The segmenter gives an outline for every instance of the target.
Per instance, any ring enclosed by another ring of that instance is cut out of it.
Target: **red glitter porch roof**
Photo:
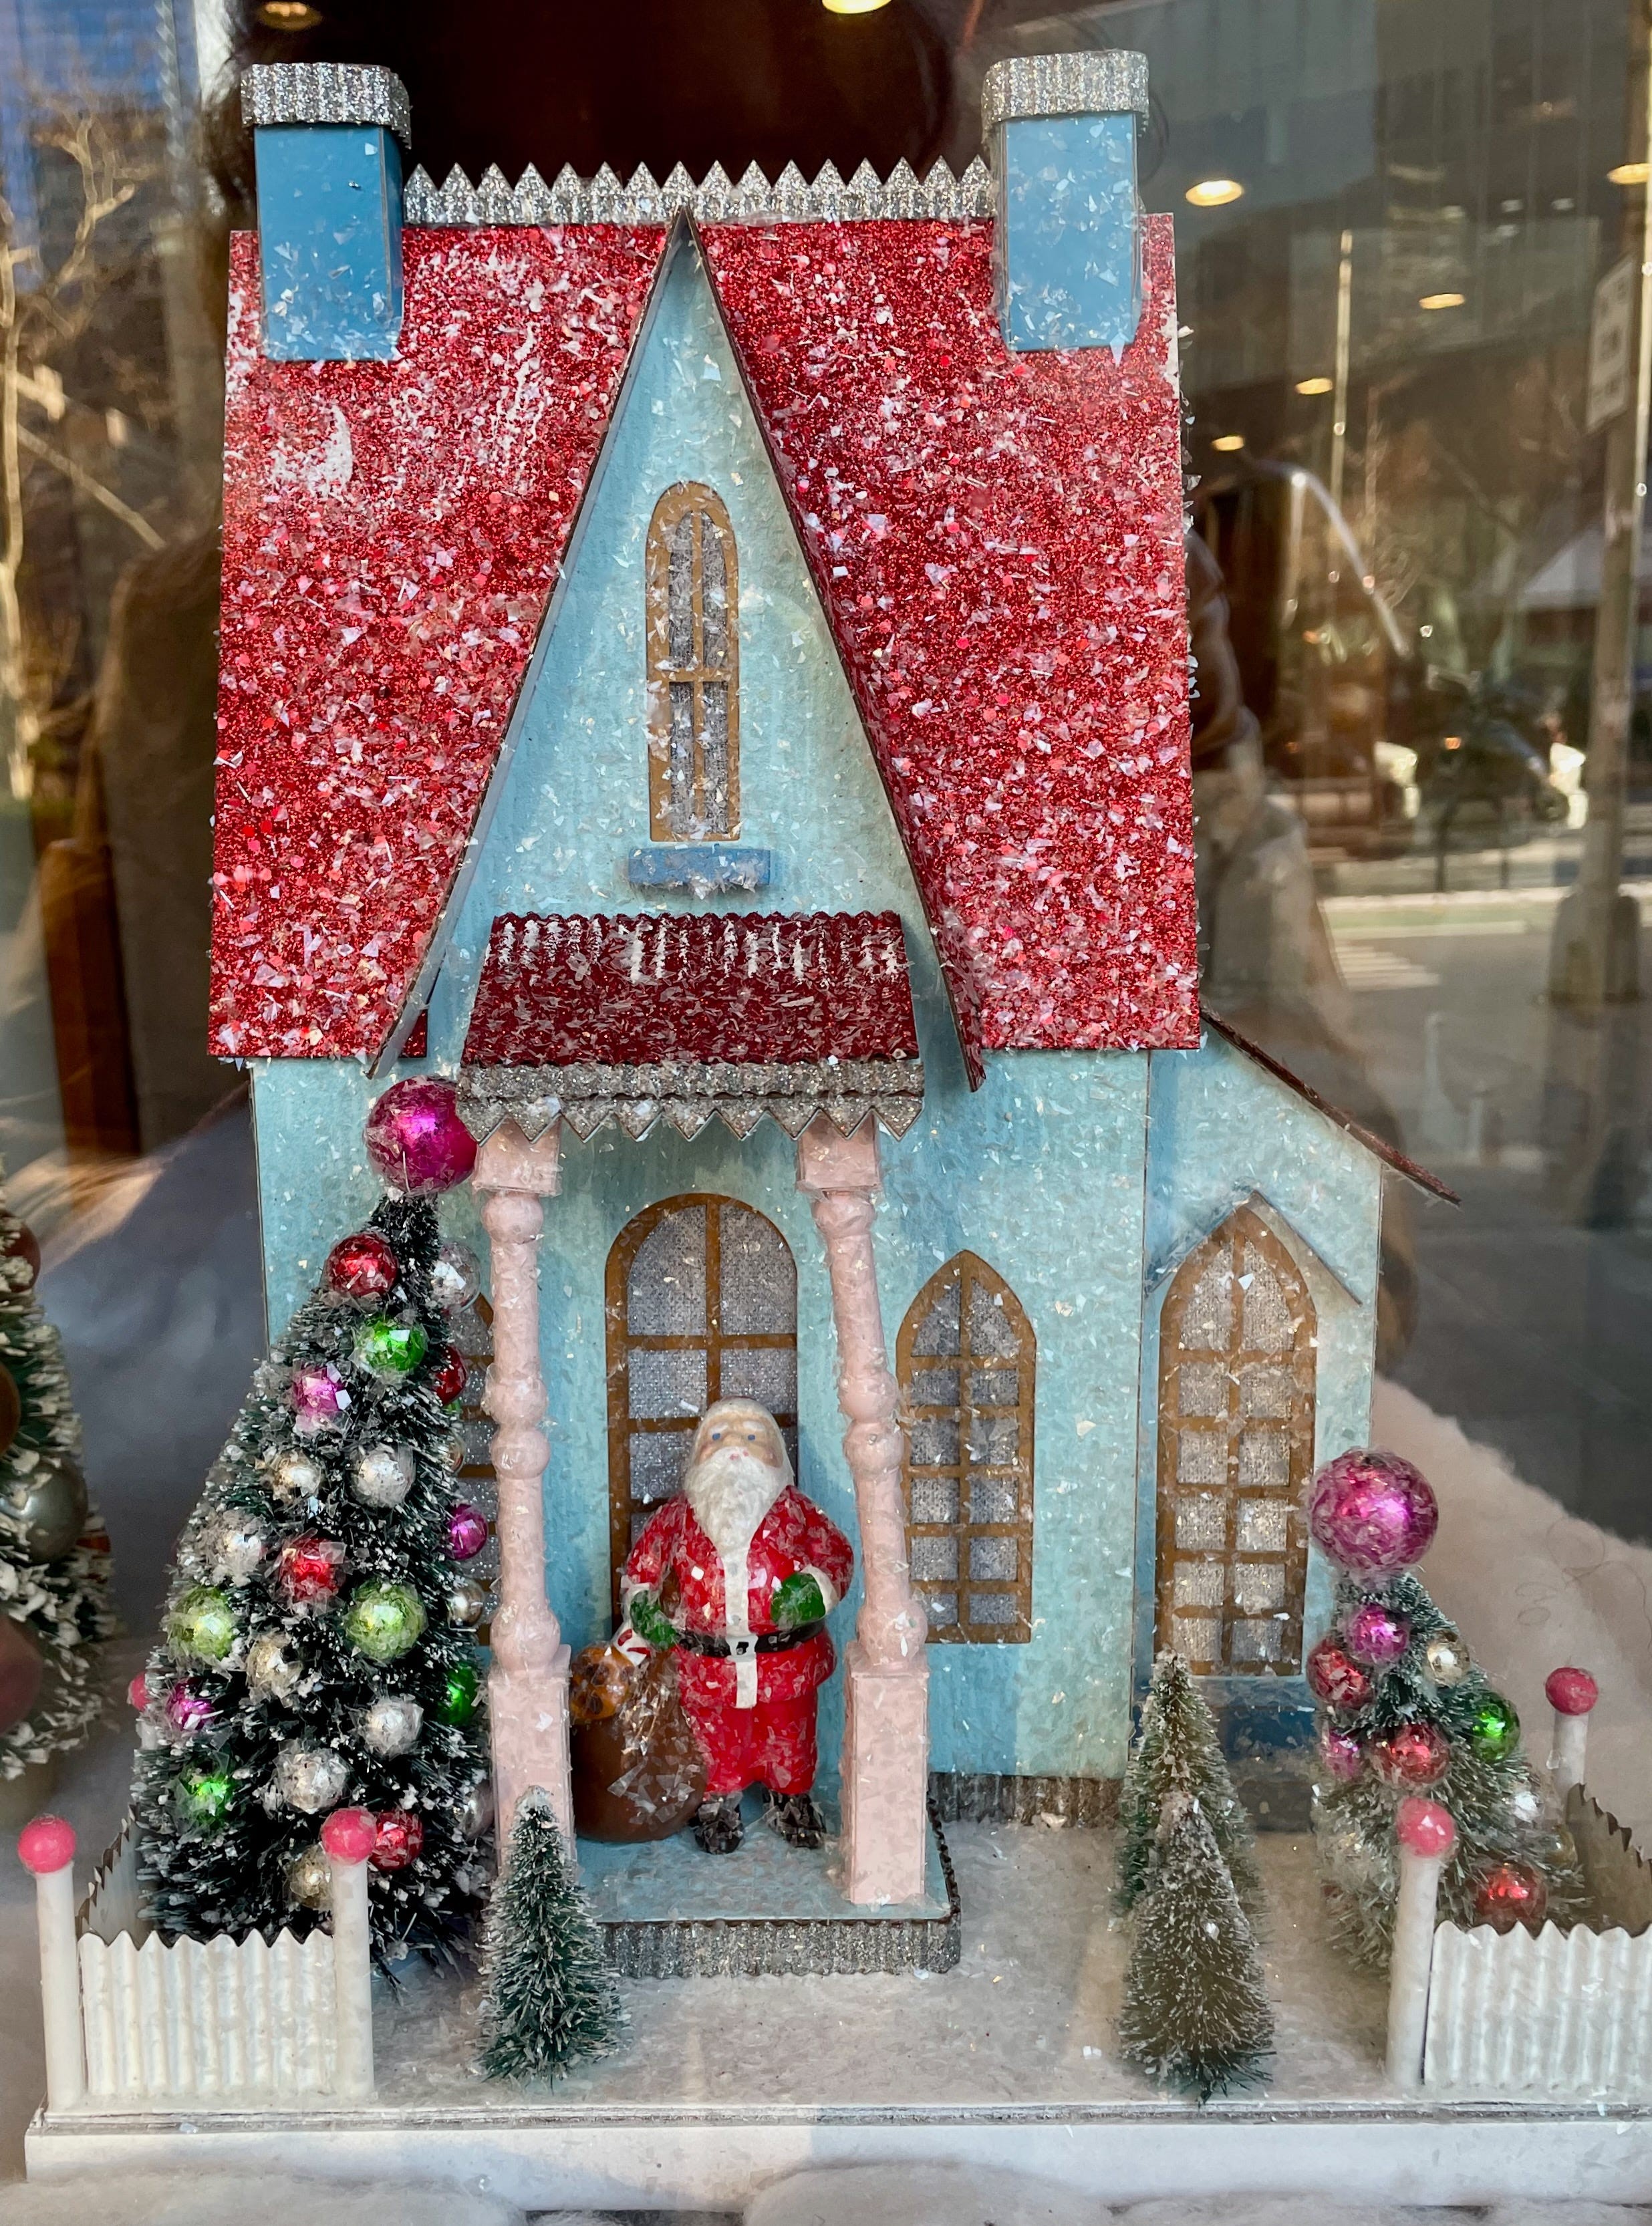
[[[877,914],[747,915],[505,916],[494,919],[462,1057],[464,1069],[738,1065],[752,1065],[914,1060],[919,1057],[899,915]]]
[[[1170,362],[1175,320],[1170,223],[1148,221],[1147,310],[1126,353],[1008,354],[991,310],[990,225],[911,222],[708,227],[702,236],[714,286],[913,865],[973,1069],[982,1048],[1192,1046],[1198,1040],[1179,409]],[[258,353],[255,242],[236,242],[228,412],[213,1022],[214,1047],[226,1056],[374,1055],[391,1033],[438,924],[550,599],[664,242],[658,230],[588,226],[405,232],[406,315],[399,359],[374,365],[272,365]]]

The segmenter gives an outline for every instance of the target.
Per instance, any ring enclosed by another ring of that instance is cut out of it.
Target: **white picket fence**
[[[1578,1786],[1568,1795],[1567,1816],[1599,1921],[1565,1931],[1549,1924],[1534,1935],[1522,1925],[1501,1935],[1484,1926],[1468,1930],[1444,1922],[1433,1930],[1422,2066],[1423,2086],[1514,2096],[1584,2096],[1652,2094],[1652,1864],[1632,1845],[1629,1833]]]
[[[169,1943],[148,1931],[138,1906],[136,1848],[129,1822],[98,1867],[73,1923],[73,1957],[48,1955],[42,1925],[42,1977],[50,2019],[53,1990],[76,1994],[55,2004],[70,2060],[54,2080],[50,2107],[97,2115],[156,2104],[302,2102],[365,2099],[373,2089],[365,1872],[359,1863],[334,1874],[334,1927],[301,1940],[290,1932]]]

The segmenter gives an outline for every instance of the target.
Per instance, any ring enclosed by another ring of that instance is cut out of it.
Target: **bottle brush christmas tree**
[[[518,1805],[506,1866],[494,1892],[486,1936],[480,2069],[489,2078],[551,2078],[582,2057],[607,2052],[614,2046],[622,2019],[612,1975],[604,1961],[601,1938],[546,1795],[532,1787]]]
[[[59,1337],[42,1311],[35,1288],[41,1256],[33,1236],[7,1205],[0,1168],[0,1779],[16,1779],[29,1767],[83,1742],[101,1713],[95,1645],[116,1627],[108,1597],[110,1555],[79,1466],[80,1435]]]
[[[445,1954],[476,1914],[476,1835],[486,1827],[486,1797],[472,1631],[487,1608],[487,1592],[463,1567],[486,1543],[486,1523],[459,1495],[456,1472],[465,1458],[451,1411],[465,1390],[465,1364],[448,1341],[452,1315],[475,1294],[475,1262],[462,1247],[441,1243],[433,1196],[464,1178],[475,1154],[446,1083],[398,1083],[377,1103],[367,1125],[367,1149],[391,1187],[365,1228],[333,1247],[321,1280],[263,1367],[181,1543],[159,1646],[143,1680],[143,1741],[134,1790],[143,1887],[152,1923],[168,1937],[314,1927],[328,1904],[328,1866],[319,1836],[325,1814],[343,1804],[371,1809],[378,1823],[370,1874],[374,1954],[388,1961],[411,1949]]]
[[[1149,1881],[1138,1900],[1119,2032],[1123,2057],[1163,2083],[1195,2091],[1202,2102],[1218,2091],[1255,2083],[1261,2076],[1273,2044],[1274,2025],[1256,1944],[1210,1821],[1195,1796],[1174,1787],[1165,1798]]]
[[[1260,1905],[1261,1887],[1249,1822],[1231,1782],[1213,1716],[1181,1657],[1166,1650],[1157,1660],[1121,1792],[1116,1905],[1128,1914],[1147,1886],[1160,1848],[1160,1828],[1166,1798],[1174,1791],[1197,1798],[1242,1905],[1254,1912]]]
[[[1309,1505],[1312,1535],[1339,1571],[1332,1629],[1308,1656],[1307,1678],[1319,1704],[1314,1834],[1335,1936],[1358,1961],[1381,1968],[1389,1956],[1399,1879],[1394,1818],[1406,1796],[1426,1793],[1448,1810],[1457,1826],[1456,1848],[1441,1877],[1439,1914],[1464,1925],[1573,1921],[1585,1907],[1577,1855],[1552,1794],[1524,1756],[1516,1713],[1479,1669],[1412,1570],[1434,1536],[1439,1514],[1433,1490],[1414,1466],[1393,1454],[1365,1450],[1341,1455],[1316,1477]]]

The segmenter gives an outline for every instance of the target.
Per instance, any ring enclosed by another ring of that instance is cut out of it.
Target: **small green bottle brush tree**
[[[543,1790],[531,1787],[518,1803],[505,1862],[490,1906],[484,1951],[479,2069],[489,2078],[552,2079],[583,2058],[612,2051],[623,2023],[613,1979],[604,1960],[601,1934],[580,1885],[576,1868]]]
[[[482,1881],[477,1843],[490,1818],[473,1632],[487,1609],[487,1591],[466,1568],[487,1539],[485,1519],[459,1496],[463,1447],[454,1427],[467,1370],[448,1338],[453,1316],[475,1295],[476,1263],[463,1247],[441,1243],[433,1198],[468,1173],[475,1147],[458,1120],[451,1084],[423,1080],[395,1084],[369,1116],[367,1148],[391,1187],[365,1228],[334,1246],[321,1283],[264,1363],[179,1548],[159,1645],[133,1695],[143,1709],[134,1793],[143,1894],[151,1922],[168,1937],[311,1929],[328,1905],[329,1871],[320,1827],[334,1808],[365,1808],[378,1820],[369,1874],[374,1955],[385,1962],[413,1949],[443,1956],[469,1934]]]

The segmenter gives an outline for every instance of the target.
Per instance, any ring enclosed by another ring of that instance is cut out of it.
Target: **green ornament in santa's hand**
[[[650,1593],[639,1590],[632,1596],[628,1609],[628,1619],[632,1627],[651,1649],[668,1652],[677,1644],[678,1631]]]
[[[353,1355],[358,1363],[377,1377],[397,1380],[410,1375],[423,1358],[429,1346],[426,1332],[417,1322],[377,1317],[363,1324],[353,1340]]]
[[[1520,1727],[1517,1714],[1509,1701],[1495,1693],[1488,1693],[1477,1707],[1470,1723],[1468,1735],[1471,1749],[1481,1759],[1492,1762],[1502,1760],[1514,1753],[1520,1746]]]
[[[345,1635],[355,1648],[374,1663],[385,1663],[399,1657],[415,1645],[425,1629],[426,1612],[417,1593],[410,1586],[397,1582],[375,1582],[361,1587],[352,1598],[342,1619]]]
[[[770,1609],[777,1629],[785,1631],[824,1619],[828,1609],[817,1579],[809,1571],[798,1571],[785,1580],[772,1594]]]
[[[174,1655],[211,1662],[223,1661],[232,1650],[235,1636],[234,1617],[226,1594],[213,1587],[197,1586],[187,1590],[168,1621],[168,1636]]]

